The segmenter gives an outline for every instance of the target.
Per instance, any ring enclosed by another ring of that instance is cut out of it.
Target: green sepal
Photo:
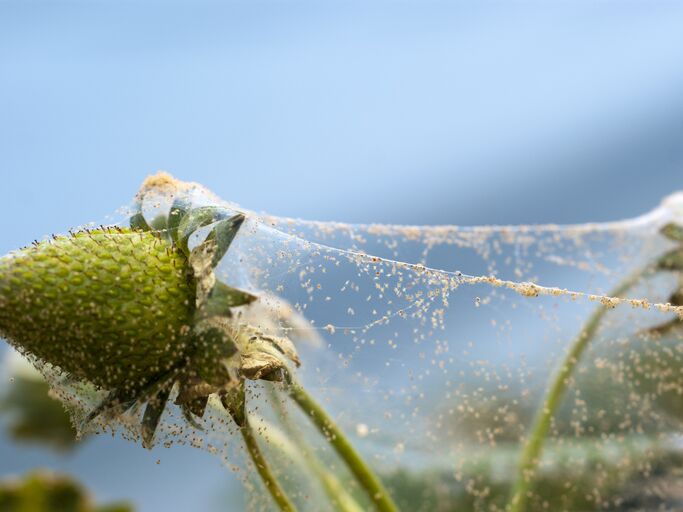
[[[217,281],[214,271],[215,267],[226,252],[244,218],[240,213],[224,222],[220,222],[202,242],[192,249],[189,254],[188,259],[196,285],[196,295],[195,300],[197,309],[202,310],[208,301]],[[244,299],[238,298],[238,302],[244,303]]]
[[[238,354],[238,348],[235,342],[229,335],[224,328],[213,324],[220,323],[220,319],[216,320],[209,319],[201,322],[197,327],[191,344],[197,349],[190,355],[190,366],[195,369],[195,375],[199,380],[214,386],[220,386],[231,380],[230,371],[224,363]]]
[[[113,416],[123,414],[137,404],[140,404],[146,401],[153,401],[164,390],[172,387],[178,374],[178,367],[175,367],[170,370],[160,375],[155,376],[152,380],[140,388],[118,389],[111,390],[108,394],[86,417],[82,423],[81,428],[100,415],[105,416]],[[144,443],[144,428],[143,430],[143,445]]]
[[[186,403],[186,407],[195,417],[202,418],[204,415],[208,401],[208,395],[198,397]]]
[[[245,397],[244,381],[240,381],[238,385],[232,388],[223,391],[220,395],[221,402],[223,406],[233,419],[238,427],[244,427],[246,424]]]
[[[90,411],[81,424],[79,430],[96,418],[101,415],[105,416],[122,414],[131,408],[136,403],[136,398],[130,396],[130,393],[115,389],[108,393],[108,395],[91,411]]]
[[[212,267],[215,268],[223,257],[227,251],[245,219],[244,214],[238,214],[218,223],[208,235],[206,240],[216,240],[216,246],[212,261]]]
[[[203,319],[212,316],[230,316],[230,308],[237,307],[249,304],[256,300],[256,296],[244,291],[231,287],[220,281],[216,282],[210,293],[208,298],[199,312]]]
[[[191,210],[181,219],[177,228],[177,246],[187,255],[189,255],[189,249],[188,245],[190,236],[198,229],[202,227],[227,218],[231,213],[222,208],[208,206],[203,207],[198,207]]]
[[[186,216],[191,207],[191,205],[189,201],[183,198],[176,198],[171,206],[168,217],[167,226],[169,233],[169,235],[174,244],[178,244],[178,228],[181,222]]]
[[[215,249],[215,240],[204,241],[204,242],[193,248],[188,257],[188,261],[191,268],[195,286],[195,305],[197,310],[203,309],[217,280],[211,263]]]
[[[149,401],[146,406],[142,421],[141,429],[143,448],[151,449],[153,445],[153,439],[163,413],[172,388],[172,384],[166,386],[158,391]]]
[[[193,409],[191,405],[184,402],[180,407],[184,418],[192,427],[198,430],[203,431],[204,429],[195,418],[194,414],[195,414]],[[208,396],[205,400],[204,407],[208,401]],[[203,417],[203,410],[202,415]]]
[[[143,214],[139,212],[130,217],[130,221],[129,221],[131,229],[139,231],[151,231],[150,227],[146,221]]]
[[[683,242],[683,227],[675,223],[668,223],[660,229],[660,233],[665,237],[673,241],[678,242]]]
[[[158,215],[149,223],[152,231],[159,234],[166,240],[170,243],[173,243],[168,230],[167,224],[167,220],[166,216],[162,215]]]
[[[129,222],[131,229],[139,231],[152,231],[144,216],[142,212],[142,202],[140,199],[135,202],[134,209],[135,207],[135,212],[130,218]]]

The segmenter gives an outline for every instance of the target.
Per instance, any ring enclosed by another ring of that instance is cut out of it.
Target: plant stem
[[[286,512],[296,512],[296,508],[289,500],[283,491],[274,475],[267,464],[259,447],[247,418],[245,424],[240,429],[248,451],[251,458],[265,486],[281,511]]]
[[[527,499],[541,458],[546,437],[549,431],[554,415],[561,404],[571,377],[585,349],[593,338],[604,316],[609,309],[607,306],[601,305],[594,311],[585,324],[579,335],[572,341],[569,351],[552,378],[547,392],[534,420],[529,438],[522,452],[518,466],[517,478],[513,488],[507,512],[525,512]],[[609,297],[618,297],[622,295],[638,282],[645,272],[652,267],[640,269],[624,280],[610,293]]]
[[[332,471],[328,470],[326,466],[320,461],[308,446],[301,433],[292,422],[280,399],[275,387],[271,385],[270,392],[272,405],[285,429],[286,434],[291,442],[300,450],[304,460],[307,465],[310,472],[321,482],[326,493],[336,508],[340,512],[362,512],[362,508],[351,495]]]
[[[311,420],[319,430],[328,440],[370,498],[379,512],[398,512],[398,508],[381,482],[356,451],[343,433],[323,409],[306,391],[302,386],[294,382],[288,388],[290,395]]]

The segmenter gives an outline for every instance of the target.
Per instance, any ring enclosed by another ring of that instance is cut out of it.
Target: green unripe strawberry
[[[134,406],[145,405],[140,432],[145,446],[150,446],[167,402],[175,388],[175,402],[189,422],[196,425],[194,418],[203,416],[210,395],[217,394],[235,418],[239,418],[245,400],[234,400],[234,396],[243,394],[243,379],[264,378],[283,366],[273,363],[287,357],[298,362],[275,338],[266,338],[258,345],[258,334],[245,341],[244,329],[233,321],[232,308],[251,304],[257,297],[216,280],[214,270],[225,254],[245,218],[243,214],[212,206],[193,207],[185,198],[176,198],[168,212],[147,221],[140,199],[137,212],[130,219],[130,230],[114,227],[73,233],[31,246],[0,259],[0,334],[19,350],[108,393],[95,408],[85,412],[85,423],[99,416],[114,417]],[[206,226],[204,239],[189,239]],[[278,353],[267,358],[259,355],[278,348]],[[248,371],[241,367],[244,357],[249,362]],[[256,345],[266,347],[261,351],[254,349]],[[237,338],[246,347],[238,347]]]
[[[195,292],[186,256],[166,240],[151,232],[106,228],[102,230],[78,233],[35,244],[0,260],[0,334],[17,347],[80,378],[106,389],[142,387],[153,376],[169,369],[182,359],[187,348],[186,334],[191,324],[195,305]]]
[[[239,351],[232,337],[231,308],[251,303],[256,297],[218,281],[214,272],[244,220],[244,215],[216,207],[192,207],[185,199],[176,199],[168,213],[147,222],[139,201],[137,212],[130,219],[131,229],[115,227],[73,233],[31,246],[0,259],[0,334],[20,351],[109,393],[94,409],[86,412],[85,423],[101,415],[115,416],[136,405],[145,405],[140,432],[145,446],[151,446],[154,434],[172,390],[178,386],[175,401],[189,421],[203,415],[210,394],[219,393],[223,398],[233,387],[238,371]],[[204,240],[190,248],[190,237],[205,226],[211,226]]]

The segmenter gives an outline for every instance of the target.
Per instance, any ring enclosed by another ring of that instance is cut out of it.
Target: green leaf
[[[656,266],[658,270],[679,271],[683,270],[683,249],[679,248],[676,248],[661,256],[657,262]]]
[[[648,333],[656,335],[660,337],[664,337],[673,334],[677,337],[680,337],[681,332],[681,320],[676,318],[651,328],[647,330]]]
[[[0,398],[0,415],[6,415],[8,419],[7,426],[12,440],[41,444],[60,451],[75,448],[77,433],[71,422],[68,413],[58,400],[49,395],[49,385],[37,372],[26,375],[18,371],[11,379],[6,391]]]
[[[668,223],[660,229],[660,233],[667,238],[673,241],[678,242],[683,242],[683,226],[680,226],[674,223]]]
[[[4,477],[0,484],[0,510],[4,512],[131,512],[135,509],[131,505],[123,502],[107,504],[102,506],[95,505],[91,494],[81,483],[66,475],[38,469],[20,478],[12,477]]]
[[[669,299],[669,303],[670,303],[675,306],[683,306],[683,290],[679,289],[672,294]]]

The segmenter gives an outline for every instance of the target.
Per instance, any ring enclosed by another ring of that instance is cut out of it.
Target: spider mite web
[[[683,217],[683,196],[674,194],[649,214],[630,220],[604,224],[483,227],[354,225],[288,219],[253,213],[221,200],[199,185],[181,183],[159,174],[147,180],[142,190],[155,199],[149,208],[167,208],[174,197],[186,196],[194,206],[215,205],[246,213],[247,219],[216,271],[219,280],[257,295],[261,300],[241,309],[240,320],[272,334],[292,339],[302,363],[295,376],[336,421],[385,484],[402,510],[503,510],[515,478],[518,458],[551,377],[593,311],[607,309],[591,342],[568,381],[569,387],[553,420],[529,505],[538,510],[607,510],[674,509],[683,506],[682,486],[683,352],[678,307],[669,303],[682,284],[676,271],[653,269],[653,263],[680,244],[661,234],[662,227]],[[248,383],[247,408],[266,455],[286,491],[301,510],[334,510],[322,480],[336,482],[361,511],[369,506],[364,494],[326,441],[289,398],[281,384],[260,381]],[[198,429],[185,421],[171,400],[156,436],[158,445],[187,444],[217,453],[230,467],[250,467],[237,429],[213,397]],[[106,393],[42,367],[54,389],[71,410],[78,425]],[[137,441],[141,410],[134,409],[118,419],[100,419],[82,428],[116,432]],[[273,506],[251,471],[241,471],[251,509],[269,509]],[[642,274],[618,298],[612,295],[627,278]]]

